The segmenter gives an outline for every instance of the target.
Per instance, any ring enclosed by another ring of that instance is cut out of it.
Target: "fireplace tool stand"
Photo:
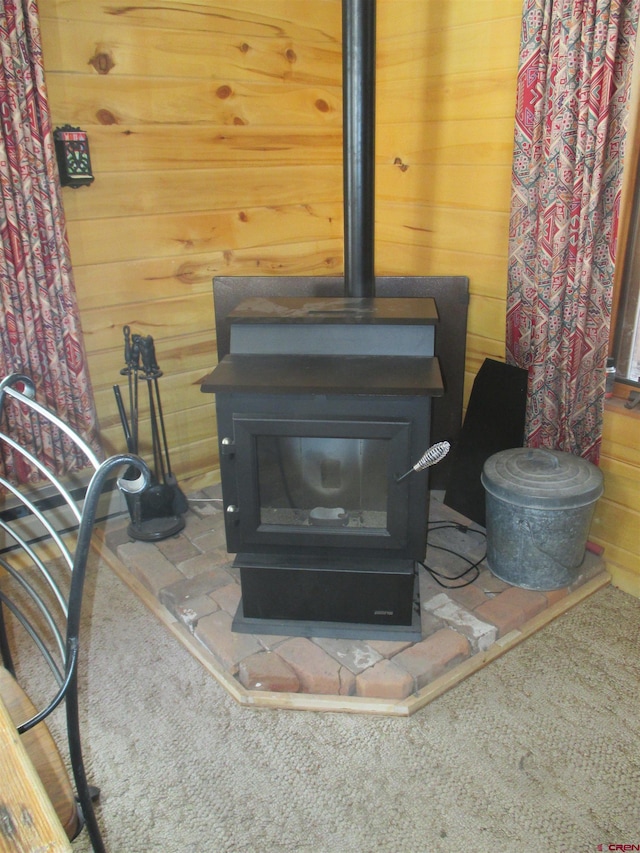
[[[131,520],[128,531],[131,538],[146,541],[156,541],[175,535],[185,527],[183,515],[188,509],[187,499],[179,488],[171,467],[158,380],[163,375],[157,363],[154,342],[152,336],[131,335],[130,328],[126,324],[123,328],[124,340],[125,365],[119,373],[128,378],[129,415],[127,415],[119,386],[113,385],[115,397],[128,451],[139,455],[139,381],[146,382],[147,388],[153,460],[153,477],[150,485],[140,494],[126,496]]]

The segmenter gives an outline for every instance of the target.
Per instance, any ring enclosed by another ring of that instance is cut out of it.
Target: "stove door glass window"
[[[260,524],[314,529],[318,532],[338,528],[348,528],[354,531],[384,531],[387,527],[389,440],[382,438],[257,435],[256,442]]]
[[[409,468],[411,456],[411,422],[398,417],[311,417],[302,413],[296,418],[257,413],[239,413],[233,416],[233,442],[230,454],[222,456],[223,491],[226,485],[225,501],[235,509],[227,515],[227,545],[232,552],[337,548],[347,548],[402,553],[407,552],[409,493],[416,483],[409,478],[398,484],[396,478]]]

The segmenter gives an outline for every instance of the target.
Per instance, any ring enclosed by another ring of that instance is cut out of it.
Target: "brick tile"
[[[288,635],[255,634],[255,635],[261,644],[266,650],[271,651],[275,650],[280,644],[289,639]]]
[[[422,606],[432,611],[435,616],[468,639],[474,652],[485,650],[494,643],[497,637],[497,630],[496,626],[480,619],[470,611],[460,605],[446,594],[442,593],[436,596]]]
[[[216,656],[229,671],[234,672],[238,663],[244,659],[257,652],[261,651],[261,646],[253,635],[235,632],[231,631],[232,617],[221,609],[200,619],[196,627],[194,634],[199,641]]]
[[[518,605],[522,610],[526,621],[532,618],[547,607],[547,600],[543,592],[514,587],[500,594]]]
[[[239,584],[241,575],[240,572],[240,567],[234,566],[231,562],[230,564],[225,564],[225,569]]]
[[[160,552],[171,562],[176,565],[200,553],[200,552],[183,532],[175,536],[172,536],[154,543]]]
[[[393,658],[392,662],[404,669],[415,678],[418,689],[429,683],[450,668],[468,657],[471,650],[468,640],[457,632],[449,628],[443,628],[433,635],[400,653]]]
[[[373,649],[370,644],[362,641],[355,641],[326,638],[313,638],[313,642],[350,671],[356,674],[373,665],[382,659],[382,655]]]
[[[221,504],[191,502],[184,530],[176,537],[149,543],[131,539],[127,531],[130,521],[126,513],[104,524],[107,546],[117,553],[123,563],[173,614],[203,646],[210,650],[229,674],[235,675],[247,689],[366,697],[400,701],[464,660],[493,634],[504,635],[567,594],[605,567],[602,560],[589,553],[577,573],[575,583],[556,591],[528,591],[499,580],[483,562],[479,578],[468,587],[444,590],[421,566],[418,573],[421,601],[432,606],[420,608],[422,638],[421,642],[378,640],[351,641],[237,633],[230,630],[240,594],[239,570],[233,566],[234,555],[227,553]],[[455,573],[457,558],[442,562],[445,571]],[[199,493],[204,497],[220,495],[220,485]],[[467,540],[467,535],[453,531],[454,540]]]
[[[544,591],[543,593],[549,606],[564,598],[568,595],[569,591],[568,587],[564,587],[554,590]]]
[[[582,565],[576,571],[575,577],[569,586],[569,591],[573,591],[581,585],[606,569],[606,564],[601,557],[586,550]]]
[[[198,549],[204,553],[211,552],[221,548],[226,548],[226,537],[224,527],[220,529],[215,528],[192,538],[192,542]]]
[[[193,634],[198,623],[201,618],[220,609],[214,600],[209,595],[202,595],[168,606],[167,609]]]
[[[277,652],[294,670],[299,679],[301,686],[301,692],[319,694],[338,694],[340,689],[340,664],[324,651],[309,640],[304,638],[291,638],[277,648]]]
[[[174,617],[185,625],[190,632],[194,633],[196,626],[201,618],[220,609],[218,604],[207,594],[207,585],[197,585],[192,578],[187,581],[179,582],[161,590],[158,595],[159,601]]]
[[[498,636],[501,637],[518,628],[523,624],[524,620],[522,611],[507,600],[503,601],[501,597],[502,593],[500,595],[477,608],[476,612],[482,619],[490,622],[496,626],[498,630]]]
[[[217,509],[203,515],[195,509],[187,514],[187,522],[183,533],[192,541],[196,538],[214,530],[224,530],[224,521],[222,512]]]
[[[210,593],[211,596],[223,610],[234,616],[237,610],[241,595],[241,588],[234,580],[232,582],[222,587],[216,589]]]
[[[369,640],[368,643],[371,647],[383,657],[389,659],[412,644],[411,641],[370,640]]]
[[[300,687],[299,681],[293,669],[277,653],[266,651],[260,651],[242,660],[239,665],[238,678],[245,688],[252,690],[297,693]]]
[[[407,671],[390,660],[384,659],[375,665],[356,676],[356,695],[362,697],[402,700],[412,694],[416,688],[413,676]]]
[[[423,638],[430,636],[445,626],[442,621],[436,616],[422,607],[420,615],[421,621],[421,633]]]
[[[509,584],[496,577],[489,569],[485,569],[480,572],[479,576],[475,582],[476,586],[489,596],[496,595],[503,591],[510,588]]]
[[[153,544],[136,540],[125,543],[118,547],[117,554],[120,560],[143,585],[153,594],[157,596],[164,587],[183,579],[183,575],[179,571]]]
[[[219,483],[204,488],[190,495],[190,506],[193,512],[204,516],[216,513],[220,513],[222,494],[221,484]]]
[[[421,599],[421,603],[422,609],[428,612],[434,612],[443,601],[449,600],[447,595],[441,588],[438,591],[428,596]]]
[[[486,545],[484,535],[468,530],[463,531],[450,528],[434,528],[429,531],[429,546],[427,552],[427,563],[449,578],[456,576],[469,567],[469,563],[462,559],[461,555],[473,562],[481,561],[485,555]],[[431,546],[443,546],[439,548]]]
[[[119,546],[131,541],[131,537],[129,535],[127,530],[128,524],[128,519],[126,519],[126,523],[122,526],[109,524],[106,529],[105,536],[105,541],[108,548],[115,554],[118,552]]]
[[[230,570],[232,557],[227,553],[226,548],[221,548],[205,553],[198,551],[197,555],[177,564],[177,568],[187,577],[195,577],[195,576],[213,569],[219,570],[223,569]]]
[[[159,597],[164,606],[169,608],[174,605],[198,596],[209,593],[232,582],[232,578],[226,571],[218,569],[212,569],[193,577],[184,577],[180,580],[162,589]]]
[[[425,600],[442,591],[442,587],[432,578],[426,570],[420,568],[418,575],[419,583],[420,599]]]
[[[339,691],[340,695],[347,696],[351,696],[355,695],[356,687],[356,675],[345,667],[341,667],[339,671],[340,686]]]
[[[474,612],[479,618],[491,622],[498,628],[499,636],[503,636],[511,631],[519,628],[532,617],[547,607],[547,600],[542,593],[515,587],[511,587],[477,608]]]
[[[467,586],[456,588],[447,589],[446,593],[452,599],[462,606],[469,610],[473,610],[490,599],[480,587],[474,583]]]

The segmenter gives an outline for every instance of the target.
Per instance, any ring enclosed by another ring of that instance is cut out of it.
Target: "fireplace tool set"
[[[132,538],[147,541],[160,540],[174,535],[184,528],[185,522],[183,516],[188,507],[187,499],[179,488],[171,467],[158,380],[163,374],[157,363],[153,338],[132,333],[127,325],[123,326],[125,366],[119,372],[128,379],[129,414],[127,414],[119,385],[114,385],[113,389],[128,451],[139,455],[139,382],[146,382],[153,458],[153,478],[150,486],[138,495],[126,495],[131,519],[128,532]]]

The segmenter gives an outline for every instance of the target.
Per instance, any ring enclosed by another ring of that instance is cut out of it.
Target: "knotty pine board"
[[[237,169],[241,166],[317,166],[320,157],[323,164],[342,167],[342,127],[334,125],[287,128],[286,132],[278,124],[259,127],[244,125],[199,124],[173,125],[168,133],[166,126],[138,125],[133,129],[116,124],[108,125],[93,124],[91,128],[91,158],[96,172],[127,172],[180,170],[201,168],[212,169],[228,168]]]
[[[131,182],[133,189],[147,195],[136,204],[133,200],[127,216],[125,201],[113,198],[113,206],[120,208],[120,216],[113,209],[110,215],[69,218],[68,223],[70,237],[76,228],[79,247],[74,256],[74,264],[94,263],[98,260],[107,262],[136,257],[158,257],[158,248],[152,244],[152,254],[146,254],[147,241],[155,240],[159,246],[163,240],[170,240],[169,250],[161,253],[175,255],[191,248],[199,253],[205,250],[215,251],[301,242],[311,239],[322,239],[342,235],[342,203],[321,200],[298,203],[286,197],[294,192],[282,191],[280,204],[271,189],[276,185],[273,176],[269,182],[264,176],[265,170],[253,170],[258,185],[253,189],[254,198],[242,198],[249,203],[242,207],[223,210],[193,210],[199,200],[187,197],[181,205],[175,203],[174,208],[192,206],[191,210],[172,213],[153,210],[154,206],[171,206],[172,191],[180,192],[178,180],[171,188],[161,175]],[[124,223],[131,231],[122,250],[117,245],[105,247],[100,235],[106,228],[124,240],[127,236]],[[191,182],[196,189],[210,176],[191,173]],[[321,185],[321,175],[317,175],[318,195],[330,193]],[[201,189],[199,194],[203,203],[213,204],[212,200],[206,198],[207,189]],[[103,179],[105,199],[114,185]],[[215,178],[206,183],[209,193],[215,192]],[[91,208],[95,215],[99,213],[99,204],[94,202]],[[242,186],[250,181],[250,176],[245,176],[245,180],[238,183]],[[233,194],[232,186],[221,192]],[[333,181],[333,176],[324,171],[325,177]],[[99,183],[96,187],[96,197],[101,192]],[[287,177],[294,178],[290,169]],[[124,189],[124,178],[120,183]]]
[[[115,20],[124,20],[125,27],[138,26],[168,29],[172,31],[207,31],[219,37],[225,35],[229,37],[267,35],[275,36],[283,31],[299,37],[311,31],[334,32],[340,25],[340,0],[312,0],[313,8],[310,12],[310,0],[269,0],[268,4],[261,0],[139,0],[134,4],[108,5],[96,0],[38,0],[41,17],[65,18],[71,20],[107,24]]]
[[[245,249],[227,249],[223,251],[186,253],[175,256],[134,259],[121,262],[89,264],[74,268],[81,314],[96,309],[101,310],[109,305],[120,306],[113,316],[113,323],[127,316],[128,306],[162,299],[187,298],[197,293],[212,293],[212,278],[218,275],[276,274],[281,275],[324,275],[341,274],[343,250],[342,233],[330,239],[313,239],[272,246],[251,246]],[[208,312],[213,316],[213,301]]]
[[[112,21],[101,25],[101,42],[95,45],[95,22],[71,21],[58,39],[46,38],[43,46],[49,62],[62,72],[79,73],[86,70],[86,56],[98,72],[130,77],[185,78],[202,78],[203,65],[211,64],[211,77],[232,81],[262,79],[266,81],[280,79],[300,84],[341,86],[341,45],[339,37],[316,29],[306,30],[291,28],[293,32],[274,35],[271,31],[259,35],[223,34],[202,30],[174,30],[166,28],[129,26],[123,34],[121,25]]]

